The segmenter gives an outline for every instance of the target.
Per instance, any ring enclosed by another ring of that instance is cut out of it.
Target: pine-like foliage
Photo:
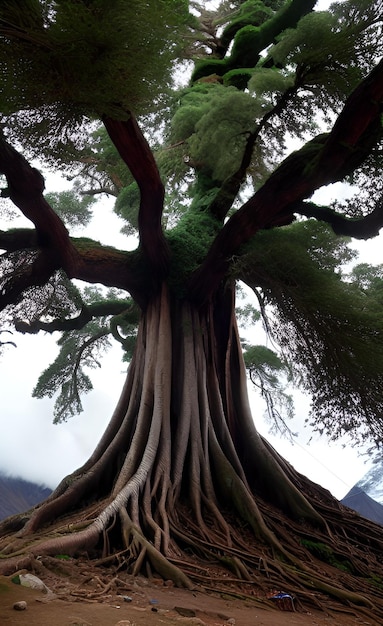
[[[70,140],[78,146],[85,146],[85,135],[80,132],[86,120],[98,118],[105,114],[127,119],[131,110],[142,113],[156,101],[166,96],[167,87],[171,82],[174,61],[180,49],[180,43],[188,18],[187,5],[184,0],[155,0],[131,3],[124,0],[93,0],[87,1],[67,0],[25,0],[22,5],[15,0],[3,0],[0,9],[0,40],[1,112],[6,117],[8,130],[18,137],[28,136],[28,142],[39,141],[39,150],[43,149],[42,137],[48,149],[54,145],[56,151]]]

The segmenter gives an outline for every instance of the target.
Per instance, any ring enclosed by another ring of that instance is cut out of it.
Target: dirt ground
[[[132,579],[122,595],[114,593],[109,594],[107,587],[101,592],[87,594],[83,585],[68,586],[65,580],[61,583],[56,580],[48,581],[55,590],[51,593],[47,593],[15,584],[10,577],[0,577],[0,626],[177,626],[272,626],[323,626],[343,626],[380,624],[369,619],[333,610],[329,613],[313,611],[301,605],[293,612],[278,609],[271,601],[251,602],[226,597],[222,594],[208,594],[198,590],[191,591],[168,586],[161,581],[150,582],[145,579]],[[13,605],[18,602],[26,602],[27,606],[24,610],[16,610]]]

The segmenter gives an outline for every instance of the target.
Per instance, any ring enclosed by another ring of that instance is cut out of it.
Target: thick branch
[[[238,254],[241,246],[249,240],[258,230],[283,224],[291,221],[295,206],[321,186],[341,180],[347,174],[354,170],[366,157],[381,134],[381,116],[383,101],[383,61],[381,61],[361,83],[349,97],[332,130],[328,135],[321,135],[287,158],[269,178],[259,191],[229,220],[214,241],[204,262],[192,277],[190,286],[191,296],[200,303],[206,301],[210,295],[224,277],[233,256]]]
[[[0,172],[5,175],[8,185],[8,194],[13,203],[17,206],[28,219],[32,221],[36,228],[39,244],[50,250],[51,263],[55,264],[56,268],[61,267],[71,276],[73,267],[77,262],[76,252],[70,242],[68,233],[62,221],[46,201],[43,196],[44,186],[44,180],[39,171],[29,165],[25,158],[7,143],[4,137],[0,134]]]
[[[64,319],[56,319],[50,322],[46,322],[39,320],[35,320],[31,322],[26,322],[19,320],[15,322],[15,328],[18,332],[31,334],[35,334],[42,330],[46,332],[52,333],[56,331],[66,331],[82,329],[85,325],[95,317],[114,315],[118,315],[124,312],[131,306],[132,302],[128,300],[122,301],[111,301],[99,302],[83,306],[80,313],[76,317]]]
[[[8,252],[12,252],[28,248],[34,248],[38,246],[38,239],[36,231],[33,229],[22,228],[24,229],[11,229],[7,231],[0,231],[0,248]]]
[[[351,237],[357,239],[365,240],[377,236],[383,225],[383,206],[381,205],[376,208],[368,215],[358,218],[349,218],[343,215],[338,214],[333,210],[325,206],[319,206],[310,202],[303,202],[294,208],[294,212],[307,217],[313,217],[318,220],[328,223],[336,234]]]
[[[126,121],[115,120],[105,116],[103,122],[110,137],[122,158],[129,168],[140,189],[140,204],[138,220],[140,241],[140,245],[145,255],[148,259],[152,270],[158,280],[166,274],[168,269],[168,251],[162,228],[161,221],[164,199],[164,187],[152,152],[133,115]]]
[[[147,285],[149,280],[147,267],[140,254],[136,252],[125,252],[109,247],[103,246],[89,239],[81,239],[71,238],[70,241],[76,253],[76,264],[72,266],[71,278],[75,278],[91,283],[100,283],[106,286],[119,288],[129,292],[140,307],[145,308],[151,290]],[[6,248],[9,252],[31,248],[36,250],[36,256],[33,263],[25,263],[23,269],[19,268],[17,277],[12,276],[12,285],[2,291],[0,295],[0,310],[5,306],[16,302],[25,290],[31,287],[46,284],[52,275],[59,267],[52,258],[49,250],[36,247],[36,231],[25,229],[21,229],[0,233],[0,247]]]
[[[87,240],[72,239],[79,257],[79,262],[72,277],[91,283],[100,283],[106,286],[115,287],[128,291],[140,307],[144,308],[150,295],[150,274],[142,255],[135,251],[131,252],[125,252]]]

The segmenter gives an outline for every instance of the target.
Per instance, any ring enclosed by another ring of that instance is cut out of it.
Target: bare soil
[[[65,565],[59,575],[44,568],[42,579],[52,592],[48,593],[15,584],[12,576],[0,577],[0,626],[43,626],[180,626],[184,625],[197,626],[282,626],[325,625],[330,626],[375,625],[379,622],[357,614],[350,608],[335,605],[331,610],[321,611],[314,610],[295,597],[294,611],[284,610],[268,598],[273,594],[273,590],[264,596],[248,600],[237,596],[229,586],[228,593],[209,593],[198,588],[191,590],[179,589],[159,579],[134,578],[123,573],[116,576],[98,568],[94,568],[74,561]],[[28,604],[25,610],[15,610],[14,604],[23,600]]]

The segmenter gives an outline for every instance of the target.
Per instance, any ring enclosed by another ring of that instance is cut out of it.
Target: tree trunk
[[[338,554],[347,555],[353,574],[368,577],[364,551],[355,548],[353,556],[348,555],[350,532],[361,541],[355,522],[327,492],[296,473],[258,434],[253,423],[248,401],[245,370],[235,318],[233,290],[229,287],[221,290],[204,310],[197,310],[187,301],[171,297],[165,284],[142,316],[135,351],[120,399],[104,436],[86,464],[64,480],[50,497],[27,516],[14,516],[1,525],[0,572],[7,573],[27,564],[32,555],[87,552],[99,558],[122,552],[131,573],[154,571],[182,586],[191,586],[197,574],[186,554],[193,552],[195,558],[227,565],[239,577],[252,580],[268,561],[267,571],[277,586],[288,579],[290,587],[310,588],[314,585],[331,595],[349,602],[370,604],[370,600],[342,589],[339,584],[329,585],[327,576],[312,572],[315,556],[306,548],[307,540],[336,548]],[[374,553],[377,569],[383,546],[378,528],[368,522],[365,546]],[[372,594],[366,585],[366,596]]]

